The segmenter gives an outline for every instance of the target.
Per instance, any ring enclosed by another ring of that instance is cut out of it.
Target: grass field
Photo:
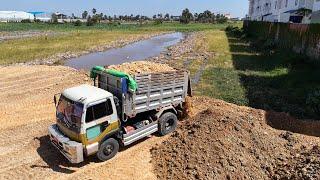
[[[304,57],[300,57],[291,52],[287,52],[284,50],[275,51],[274,53],[268,53],[257,50],[248,45],[250,44],[242,39],[236,38],[223,31],[213,30],[206,33],[206,40],[209,51],[215,52],[215,57],[209,60],[207,67],[200,83],[196,88],[197,94],[205,95],[225,100],[229,102],[268,110],[273,110],[283,112],[287,112],[297,117],[304,118],[320,118],[318,114],[311,109],[306,103],[309,93],[315,90],[320,84],[320,67],[310,62],[306,62]]]
[[[30,30],[51,31],[63,31],[86,30],[114,30],[145,31],[178,31],[182,32],[195,31],[199,31],[211,29],[224,29],[226,26],[226,24],[205,24],[197,23],[183,24],[176,22],[165,22],[162,24],[155,25],[153,22],[149,22],[149,23],[141,25],[134,23],[123,24],[119,25],[107,24],[103,23],[92,26],[85,26],[84,24],[81,26],[75,26],[71,23],[63,24],[58,24],[36,23],[0,23],[0,32],[9,31],[26,31]]]
[[[77,27],[72,24],[56,24],[34,23],[0,23],[0,35],[17,31],[51,31],[60,33],[60,35],[44,37],[44,36],[14,40],[9,40],[4,42],[0,42],[0,65],[4,65],[30,61],[37,59],[47,58],[59,53],[71,52],[75,53],[79,52],[103,45],[107,45],[113,41],[121,39],[125,40],[142,35],[151,34],[160,32],[177,31],[183,32],[194,31],[200,31],[212,29],[223,29],[228,25],[224,24],[199,24],[191,23],[187,25],[176,23],[164,23],[159,25],[155,25],[152,23],[142,25],[132,24],[113,25],[109,24],[98,24],[89,27],[84,25]]]
[[[135,38],[143,35],[148,34],[148,32],[140,31],[116,31],[94,30],[83,30],[81,31],[71,31],[65,34],[56,36],[52,36],[45,37],[43,36],[23,39],[15,40],[11,40],[0,43],[0,64],[7,64],[23,62],[50,57],[51,56],[60,53],[70,52],[75,53],[91,49],[98,46],[107,45],[114,41],[122,39],[123,40],[127,40]]]

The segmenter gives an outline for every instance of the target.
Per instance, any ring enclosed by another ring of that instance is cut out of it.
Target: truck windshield
[[[84,105],[80,103],[72,101],[73,100],[68,99],[62,95],[61,96],[58,103],[57,110],[57,119],[67,127],[71,130],[75,131],[76,132],[80,132],[81,122],[81,118],[83,113],[83,109]]]

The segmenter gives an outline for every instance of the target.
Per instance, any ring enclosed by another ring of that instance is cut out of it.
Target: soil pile
[[[275,173],[274,171],[273,179],[320,179],[320,148],[319,146],[315,146],[311,149],[307,149],[306,147],[302,146],[301,148],[293,152],[291,157],[289,157],[287,161],[283,162],[280,162],[276,168]]]
[[[137,62],[125,63],[118,65],[112,65],[105,67],[108,69],[113,69],[124,72],[133,76],[137,74],[152,73],[162,72],[175,71],[175,69],[166,64],[163,64],[146,61],[135,61]]]
[[[318,161],[314,161],[318,156],[315,150],[310,150],[314,146],[320,142],[317,138],[276,130],[267,125],[266,120],[266,112],[262,110],[258,110],[246,107],[242,107],[230,104],[222,101],[199,97],[190,98],[192,106],[189,113],[192,117],[183,122],[176,133],[172,134],[171,138],[165,141],[151,150],[155,172],[160,179],[262,179],[294,177],[302,178],[307,177],[316,178],[318,167]],[[294,176],[297,169],[310,168],[306,170],[304,175]],[[305,166],[298,164],[306,160],[312,165]],[[307,155],[302,155],[301,147],[305,147]],[[297,152],[301,152],[300,159],[294,158]],[[290,162],[290,166],[286,165]]]

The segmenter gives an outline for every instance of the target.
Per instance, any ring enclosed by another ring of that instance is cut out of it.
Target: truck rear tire
[[[170,112],[166,112],[160,117],[159,122],[159,134],[162,136],[164,136],[174,131],[176,131],[175,130],[177,126],[177,117],[174,113]]]
[[[106,161],[112,158],[116,155],[119,150],[119,145],[118,141],[112,138],[108,138],[110,139],[105,140],[100,146],[98,151],[97,154],[98,159],[102,161]]]

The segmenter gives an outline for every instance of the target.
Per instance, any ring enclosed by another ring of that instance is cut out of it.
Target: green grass
[[[97,46],[105,45],[109,44],[113,41],[121,39],[126,39],[149,33],[150,32],[138,31],[120,31],[92,30],[82,30],[80,31],[71,31],[65,34],[56,36],[48,37],[43,36],[24,39],[14,40],[7,41],[0,43],[0,64],[4,65],[7,64],[23,62],[50,57],[51,56],[60,53],[70,52],[75,53],[90,49]]]
[[[89,27],[84,25],[77,27],[70,23],[66,24],[29,23],[0,23],[0,34],[7,34],[14,31],[51,31],[58,32],[58,35],[46,37],[43,36],[23,39],[0,42],[0,65],[5,65],[15,63],[25,62],[49,57],[59,53],[71,52],[75,53],[90,49],[95,46],[107,45],[113,41],[120,39],[126,39],[135,36],[159,32],[178,31],[182,32],[197,31],[201,31],[211,29],[223,29],[228,25],[224,24],[200,24],[191,23],[186,25],[178,23],[168,23],[166,22],[159,25],[155,25],[152,23],[142,25],[134,24],[110,25],[112,24],[98,24]]]
[[[207,32],[205,37],[206,45],[209,50],[216,53],[215,57],[210,59],[200,83],[196,87],[196,94],[208,96],[221,99],[240,105],[245,105],[258,108],[283,112],[287,112],[297,117],[304,118],[319,118],[320,115],[315,113],[311,109],[306,103],[307,95],[320,85],[320,70],[319,66],[306,61],[304,57],[297,56],[296,54],[282,50],[278,50],[271,54],[253,49],[246,41],[232,36],[223,31],[215,30]]]
[[[70,23],[64,24],[58,24],[36,23],[0,23],[0,32],[9,31],[25,31],[29,30],[52,31],[64,31],[85,30],[118,30],[141,31],[179,31],[183,32],[194,31],[199,31],[211,29],[224,29],[228,24],[210,24],[192,23],[185,25],[186,24],[181,24],[177,22],[164,22],[163,24],[155,25],[151,22],[148,23],[142,25],[130,23],[132,24],[111,25],[113,24],[97,24],[93,26],[87,26],[83,25],[77,27]]]

